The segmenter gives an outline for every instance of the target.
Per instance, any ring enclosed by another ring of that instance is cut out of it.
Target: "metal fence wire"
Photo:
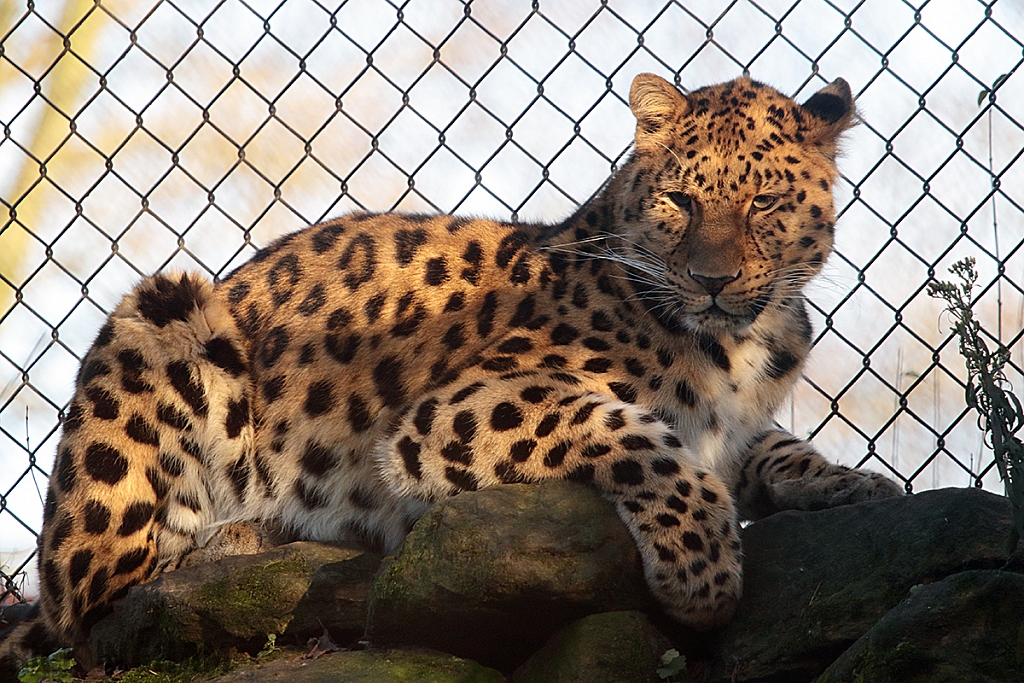
[[[817,345],[803,380],[776,419],[838,461],[886,472],[913,490],[953,485],[1001,488],[976,419],[964,406],[964,366],[939,303],[927,296],[925,284],[963,256],[976,256],[982,277],[976,310],[990,338],[1011,348],[1009,380],[1022,386],[1024,279],[1024,85],[1016,74],[1024,58],[1024,7],[1009,0],[523,0],[0,0],[0,515],[0,604],[34,596],[32,569],[43,495],[77,367],[102,321],[134,282],[162,268],[185,268],[221,277],[279,234],[355,209],[453,212],[518,220],[556,220],[590,197],[628,149],[634,125],[626,102],[633,75],[652,70],[686,89],[747,74],[803,99],[838,75],[849,80],[864,121],[848,137],[836,192],[839,221],[837,251],[809,293]]]

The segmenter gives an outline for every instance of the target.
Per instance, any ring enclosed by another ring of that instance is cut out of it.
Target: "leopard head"
[[[752,324],[765,310],[798,295],[802,288],[819,270],[832,249],[834,216],[832,185],[837,173],[835,161],[839,136],[856,122],[856,111],[848,83],[838,78],[800,104],[771,88],[744,77],[684,94],[660,77],[641,73],[632,84],[629,103],[637,122],[634,150],[609,187],[615,236],[611,245],[647,307],[664,323],[704,332],[739,331]]]

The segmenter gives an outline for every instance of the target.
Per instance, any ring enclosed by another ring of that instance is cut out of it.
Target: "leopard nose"
[[[709,276],[698,274],[688,271],[688,275],[696,282],[704,288],[707,293],[713,297],[721,293],[726,286],[740,277],[741,272],[737,272],[734,276]]]

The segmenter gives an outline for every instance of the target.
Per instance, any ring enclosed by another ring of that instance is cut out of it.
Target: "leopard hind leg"
[[[225,305],[216,298],[212,283],[196,275],[176,274],[149,277],[125,297],[105,324],[83,362],[50,481],[39,550],[42,619],[61,643],[81,644],[89,630],[130,587],[178,565],[190,550],[203,544],[219,520],[241,516],[250,481],[253,435],[248,368],[241,336]]]

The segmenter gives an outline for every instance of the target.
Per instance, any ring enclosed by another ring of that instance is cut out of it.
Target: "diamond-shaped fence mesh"
[[[803,380],[776,419],[838,461],[885,471],[914,490],[953,485],[1000,488],[991,453],[964,402],[965,370],[940,305],[926,294],[926,283],[965,255],[977,257],[982,287],[975,309],[989,335],[1012,349],[1008,377],[1018,390],[1024,383],[1024,209],[1024,85],[1016,72],[1024,59],[1024,6],[1012,0],[551,0],[405,0],[0,0],[0,503],[0,604],[35,594],[31,572],[45,486],[77,366],[100,325],[132,283],[161,268],[186,268],[221,277],[279,234],[354,209],[458,212],[517,220],[556,220],[590,197],[627,150],[634,124],[625,100],[634,74],[652,70],[686,89],[747,74],[804,98],[840,74],[852,84],[864,122],[848,137],[837,187],[838,250],[809,292],[818,344]]]

